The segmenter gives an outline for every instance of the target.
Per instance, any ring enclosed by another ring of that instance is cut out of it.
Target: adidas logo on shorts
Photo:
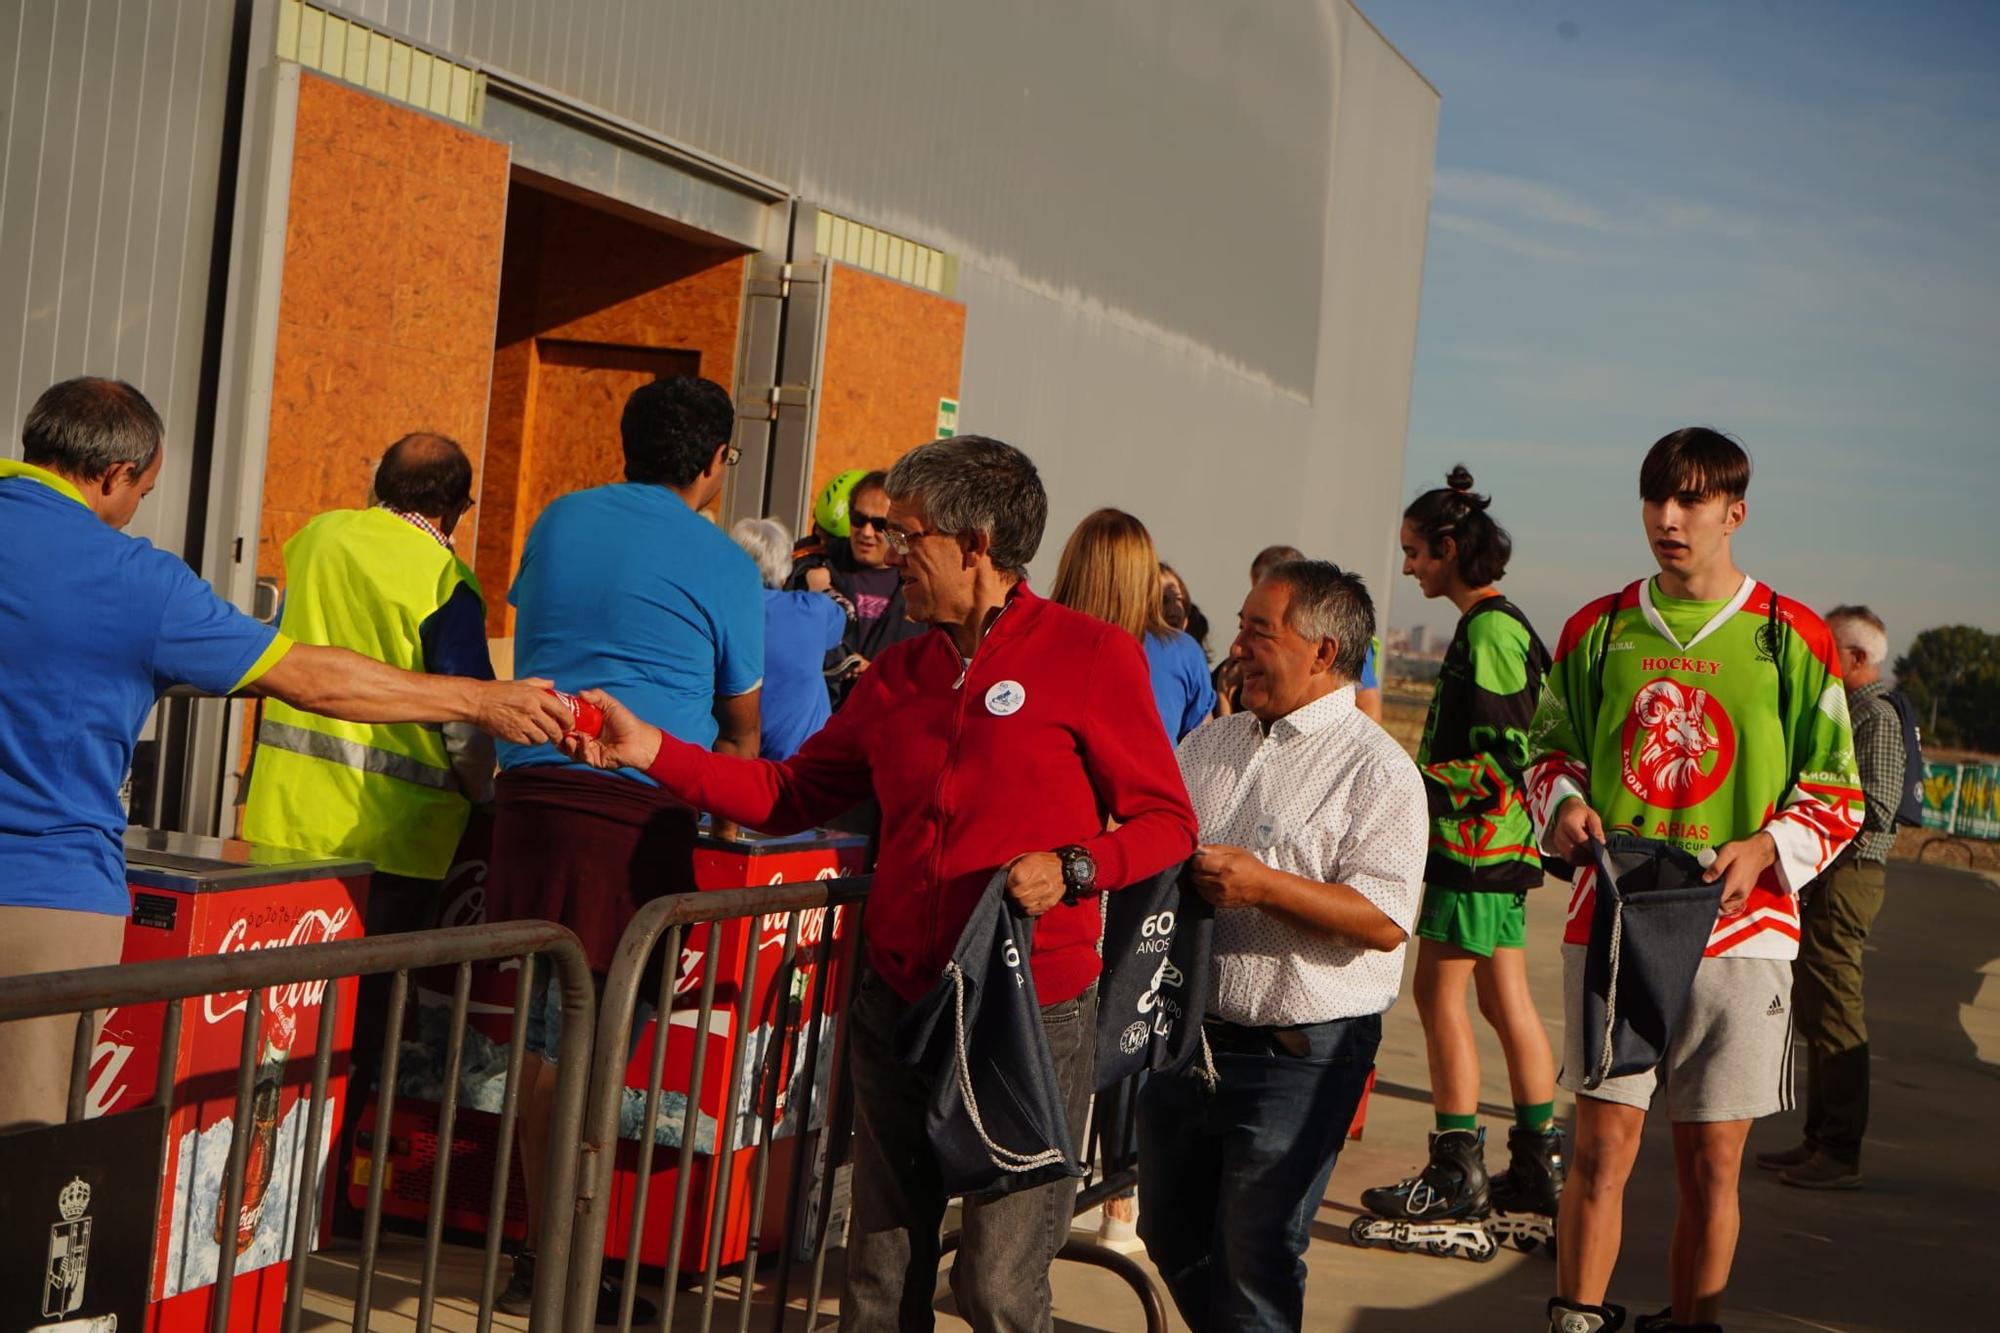
[[[1766,1016],[1782,1016],[1785,1012],[1785,1006],[1781,997],[1775,994],[1766,1010]]]

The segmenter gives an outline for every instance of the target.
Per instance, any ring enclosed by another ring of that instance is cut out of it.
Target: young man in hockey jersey
[[[1714,1330],[1738,1235],[1738,1176],[1750,1123],[1789,1105],[1791,965],[1800,938],[1796,896],[1857,833],[1863,805],[1837,654],[1827,627],[1811,611],[1739,571],[1731,540],[1744,521],[1751,460],[1733,440],[1697,426],[1674,432],[1654,444],[1640,472],[1644,527],[1659,573],[1586,605],[1566,623],[1536,716],[1526,791],[1545,848],[1579,864],[1564,935],[1566,1016],[1563,1085],[1578,1093],[1575,1148],[1558,1235],[1558,1295],[1550,1303],[1551,1329],[1579,1333],[1621,1328],[1625,1312],[1604,1300],[1620,1245],[1623,1191],[1657,1090],[1672,1124],[1680,1196],[1670,1257],[1672,1309],[1637,1320],[1639,1330]],[[1721,885],[1720,910],[1678,1029],[1659,1067],[1583,1089],[1583,962],[1596,886],[1587,844],[1610,830],[1671,843],[1708,860],[1707,879]]]

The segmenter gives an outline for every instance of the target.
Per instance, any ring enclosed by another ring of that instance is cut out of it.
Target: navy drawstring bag
[[[1606,1079],[1655,1069],[1668,1049],[1717,918],[1722,891],[1722,882],[1702,883],[1704,868],[1694,856],[1668,844],[1627,835],[1613,835],[1606,843],[1590,842],[1597,867],[1591,935],[1585,959],[1585,989],[1582,1018],[1586,1059],[1583,1087],[1594,1089]]]
[[[926,1124],[947,1196],[1003,1194],[1086,1173],[1078,1162],[1030,968],[1032,921],[1014,912],[1003,869],[995,874],[963,930],[952,957],[934,987],[902,1016],[895,1039],[898,1059],[923,1073],[930,1090],[926,1105]]]
[[[1184,866],[1176,865],[1147,880],[1103,896],[1102,974],[1099,987],[1095,1086],[1100,1092],[1139,1073],[1176,1073],[1188,1065],[1202,1047],[1202,1023],[1212,988],[1213,906],[1182,879]]]

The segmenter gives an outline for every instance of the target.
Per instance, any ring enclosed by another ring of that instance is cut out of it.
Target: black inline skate
[[[1390,1186],[1369,1189],[1360,1196],[1365,1213],[1350,1225],[1350,1238],[1359,1247],[1387,1246],[1399,1252],[1416,1252],[1488,1262],[1498,1253],[1498,1244],[1483,1223],[1490,1210],[1489,1183],[1483,1160],[1484,1129],[1439,1131],[1430,1135],[1428,1164],[1418,1174]]]
[[[1575,1303],[1552,1297],[1547,1304],[1550,1333],[1615,1333],[1624,1326],[1626,1312],[1623,1307],[1612,1304],[1594,1305]]]
[[[1565,1133],[1553,1124],[1540,1132],[1515,1125],[1509,1132],[1510,1166],[1490,1182],[1493,1213],[1486,1224],[1496,1241],[1511,1244],[1523,1253],[1542,1248],[1553,1258],[1555,1221],[1567,1169]]]

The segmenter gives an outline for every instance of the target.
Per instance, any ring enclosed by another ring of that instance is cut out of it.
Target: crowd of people
[[[1376,606],[1360,576],[1286,545],[1257,553],[1227,647],[1137,516],[1098,508],[1068,536],[1046,597],[1028,585],[1049,509],[1037,467],[1019,448],[978,435],[919,444],[887,470],[843,473],[818,497],[803,541],[769,518],[721,529],[706,515],[736,458],[730,397],[708,380],[678,377],[635,389],[620,419],[625,479],[559,497],[535,520],[512,583],[516,681],[493,680],[484,594],[451,540],[472,499],[472,464],[452,440],[415,433],[387,450],[368,506],[319,516],[285,545],[286,596],[275,628],[238,613],[171,556],[119,533],[160,471],[161,422],[130,385],[86,378],[53,386],[27,418],[23,459],[0,470],[0,954],[0,974],[115,962],[126,902],[118,788],[152,697],[171,682],[265,696],[243,828],[261,841],[375,862],[368,929],[410,929],[423,919],[475,802],[495,804],[488,916],[556,920],[576,931],[601,982],[629,920],[650,898],[691,887],[698,819],[781,834],[868,812],[876,871],[845,1044],[857,1111],[843,1317],[852,1328],[928,1328],[947,1199],[924,1127],[928,1086],[895,1055],[897,1024],[937,981],[990,878],[1035,925],[1028,967],[1076,1153],[1091,1117],[1102,894],[1172,869],[1215,911],[1202,1073],[1156,1072],[1137,1091],[1138,1200],[1107,1205],[1106,1236],[1144,1245],[1191,1328],[1297,1328],[1303,1320],[1309,1228],[1364,1090],[1412,936],[1436,1124],[1420,1171],[1361,1194],[1366,1223],[1444,1254],[1489,1251],[1507,1215],[1558,1250],[1549,1327],[1568,1333],[1622,1328],[1626,1312],[1607,1298],[1640,1131],[1655,1100],[1672,1122],[1679,1196],[1667,1310],[1635,1320],[1641,1330],[1714,1329],[1739,1229],[1738,1175],[1750,1123],[1789,1105],[1793,1009],[1808,1043],[1806,1142],[1758,1162],[1803,1188],[1856,1185],[1867,1109],[1867,1049],[1858,978],[1904,781],[1903,732],[1880,679],[1884,628],[1863,606],[1819,616],[1736,567],[1751,462],[1736,441],[1699,426],[1662,437],[1638,469],[1643,533],[1657,568],[1578,610],[1550,650],[1501,589],[1513,544],[1462,467],[1403,512],[1403,574],[1459,614],[1414,760],[1381,728]],[[1652,1066],[1613,1073],[1586,1032],[1594,925],[1617,897],[1604,849],[1640,841],[1700,856],[1690,875],[1712,892],[1678,1026]],[[1074,1180],[966,1199],[952,1284],[961,1314],[982,1330],[1050,1328],[1049,1266],[1069,1233]],[[0,1128],[60,1118],[71,1043],[59,1020],[0,1025]],[[562,1005],[545,977],[530,1002],[521,1133],[531,1228],[541,1209]],[[1527,987],[1526,900],[1551,869],[1567,880],[1561,1058]],[[1468,988],[1501,1039],[1513,1108],[1505,1170],[1488,1174]],[[520,1253],[501,1308],[526,1311],[536,1256]],[[579,694],[605,715],[593,738],[552,688]],[[1557,1124],[1557,1082],[1577,1098],[1573,1131]]]

